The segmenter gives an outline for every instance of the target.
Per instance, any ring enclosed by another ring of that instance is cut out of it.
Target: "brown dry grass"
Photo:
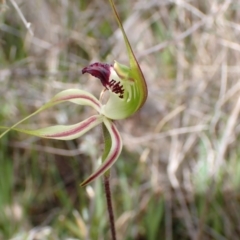
[[[191,1],[175,0],[157,1],[151,0],[117,1],[117,7],[124,22],[124,26],[138,58],[148,84],[149,96],[145,105],[134,117],[117,123],[122,134],[125,150],[114,169],[112,179],[113,189],[115,193],[118,239],[199,239],[238,239],[240,235],[239,202],[240,167],[239,162],[240,67],[240,5],[238,0]],[[31,112],[60,90],[74,87],[88,90],[98,95],[102,89],[95,79],[80,74],[81,68],[93,61],[111,62],[115,59],[126,64],[127,58],[122,38],[106,1],[48,1],[31,1],[17,2],[27,20],[32,23],[33,37],[23,23],[9,1],[9,8],[1,15],[1,58],[0,81],[1,125],[11,124]],[[47,159],[58,163],[57,167],[70,199],[64,202],[74,202],[73,207],[67,210],[77,209],[83,215],[85,210],[91,212],[89,217],[77,215],[79,229],[84,229],[84,237],[72,230],[68,230],[66,235],[86,239],[90,236],[94,239],[106,239],[105,223],[98,224],[93,208],[104,208],[91,194],[99,196],[99,187],[97,183],[86,191],[77,189],[76,182],[88,175],[96,163],[101,137],[97,129],[85,138],[66,144],[39,140],[16,135],[8,139],[6,146],[12,159],[19,164],[19,158],[22,158],[25,165],[29,165],[29,159],[33,158],[31,148],[38,155],[36,159],[42,171],[46,170]],[[43,125],[53,122],[75,122],[89,114],[89,110],[62,107],[41,115],[39,121]],[[73,167],[66,164],[67,156],[74,158],[80,171],[71,177]],[[41,219],[35,224],[27,214],[27,229],[37,224],[53,226]],[[91,216],[95,216],[97,224],[102,233],[96,236]],[[59,197],[56,192],[49,201],[53,206]],[[42,180],[46,185],[43,189],[51,192],[51,184]],[[29,188],[34,188],[36,179],[32,176]],[[22,193],[14,188],[20,202]],[[66,219],[68,215],[61,212],[60,218]],[[51,208],[46,210],[48,217],[53,212]],[[52,239],[58,239],[58,231]],[[25,185],[16,181],[16,185]],[[84,157],[77,157],[80,152]],[[44,158],[44,165],[39,164]],[[35,210],[40,214],[43,210]]]

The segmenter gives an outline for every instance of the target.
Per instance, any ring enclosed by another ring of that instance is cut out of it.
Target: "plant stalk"
[[[110,228],[111,232],[112,240],[116,240],[116,232],[115,227],[114,216],[112,202],[111,192],[110,185],[110,180],[109,182],[110,177],[110,173],[109,171],[104,174],[104,184],[106,200],[107,204],[107,208],[109,217]]]

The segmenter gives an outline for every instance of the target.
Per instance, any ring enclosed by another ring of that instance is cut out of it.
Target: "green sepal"
[[[106,129],[104,129],[104,134],[106,138],[105,141],[105,149],[102,157],[102,165],[92,174],[83,182],[82,181],[81,186],[84,186],[88,184],[105,173],[107,173],[110,168],[117,160],[121,152],[122,148],[122,140],[120,135],[116,127],[113,122],[105,117],[103,117],[103,122],[105,125]]]
[[[109,2],[111,6],[116,20],[123,35],[124,41],[127,49],[129,60],[130,69],[130,73],[129,77],[134,79],[135,80],[137,85],[139,85],[141,96],[141,103],[140,107],[143,105],[147,98],[148,91],[147,88],[146,82],[143,74],[137,60],[133,51],[130,43],[126,34],[119,16],[115,7],[113,0],[109,0]]]
[[[62,140],[70,140],[75,139],[82,136],[84,134],[96,126],[100,124],[103,120],[101,115],[94,115],[76,124],[70,125],[60,125],[50,126],[48,127],[35,130],[29,130],[17,128],[12,128],[12,131],[13,130],[30,135],[39,137],[44,138]]]
[[[61,92],[55,95],[49,102],[45,104],[36,111],[18,122],[11,127],[5,129],[7,129],[0,135],[0,139],[2,137],[8,132],[13,129],[16,129],[17,126],[28,119],[45,110],[53,106],[63,102],[69,101],[75,103],[75,104],[84,105],[90,106],[97,110],[100,114],[101,110],[101,104],[97,98],[96,100],[96,97],[89,93],[85,91],[77,89],[69,89]],[[5,127],[0,127],[3,128]]]
[[[122,119],[126,118],[130,116],[140,109],[145,102],[147,98],[148,92],[147,87],[144,76],[139,65],[131,47],[130,43],[125,32],[118,14],[114,5],[113,0],[109,0],[110,4],[112,8],[113,12],[123,36],[127,50],[129,59],[129,67],[126,66],[115,61],[114,65],[114,69],[119,78],[124,90],[124,97],[120,98],[116,93],[110,93],[109,101],[103,107],[103,114],[111,119]]]

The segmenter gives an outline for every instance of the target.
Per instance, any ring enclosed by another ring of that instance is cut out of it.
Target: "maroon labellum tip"
[[[102,63],[93,63],[87,67],[83,68],[82,73],[88,73],[97,78],[99,78],[103,86],[107,88],[109,82],[110,70],[111,65]]]
[[[97,62],[92,64],[87,67],[83,68],[82,73],[88,73],[97,78],[99,78],[102,84],[105,88],[110,90],[115,93],[120,97],[118,98],[123,98],[124,93],[124,89],[119,80],[119,79],[112,79],[111,74],[111,70],[114,71],[115,71],[112,65],[108,64],[100,63]],[[117,78],[117,74],[116,73],[116,78]]]

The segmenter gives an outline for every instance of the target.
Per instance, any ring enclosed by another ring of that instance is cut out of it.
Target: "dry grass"
[[[191,1],[175,0],[158,1],[152,0],[140,0],[136,1],[116,1],[121,16],[124,20],[124,26],[138,58],[149,87],[149,96],[146,104],[136,115],[129,119],[117,123],[122,133],[125,149],[118,162],[113,169],[112,184],[114,195],[117,231],[120,239],[172,240],[176,239],[207,240],[239,239],[240,233],[239,203],[240,185],[239,117],[240,107],[240,67],[240,4],[238,0]],[[16,1],[24,16],[31,25],[34,37],[9,1],[8,8],[1,12],[0,81],[1,85],[0,114],[1,125],[10,125],[34,110],[57,92],[70,87],[83,88],[98,95],[101,90],[100,84],[94,79],[80,74],[81,68],[95,61],[111,62],[115,59],[121,62],[127,61],[124,43],[113,17],[107,1],[37,1]],[[4,175],[0,181],[1,190],[6,192],[7,197],[1,196],[0,207],[4,213],[0,218],[0,238],[5,239],[40,239],[108,239],[104,202],[100,181],[85,189],[80,189],[78,185],[92,170],[96,165],[96,160],[101,149],[101,137],[100,132],[97,128],[84,138],[67,143],[35,139],[13,133],[0,141],[2,171]],[[75,122],[88,115],[90,110],[64,106],[39,115],[38,124],[45,125],[54,122]],[[33,120],[25,124],[33,125]],[[5,225],[10,222],[11,227]]]

